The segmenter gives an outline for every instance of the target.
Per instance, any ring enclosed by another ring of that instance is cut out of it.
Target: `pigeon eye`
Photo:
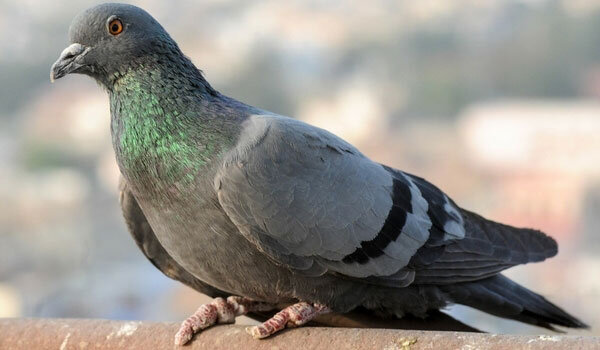
[[[123,26],[122,22],[118,19],[111,20],[108,26],[108,29],[111,35],[116,35],[120,34],[123,30]]]

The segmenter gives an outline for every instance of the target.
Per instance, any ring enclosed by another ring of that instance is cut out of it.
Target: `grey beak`
[[[78,43],[74,43],[69,46],[63,50],[58,59],[51,67],[50,78],[51,82],[64,76],[74,71],[83,66],[82,61],[83,58],[90,48],[85,46]]]

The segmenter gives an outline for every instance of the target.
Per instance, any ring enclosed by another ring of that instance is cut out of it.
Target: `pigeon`
[[[287,327],[298,327],[321,315],[365,309],[383,317],[400,318],[406,315],[424,317],[451,304],[462,304],[499,316],[550,329],[556,326],[583,328],[588,326],[543,297],[501,275],[501,271],[519,264],[542,261],[557,254],[557,242],[540,231],[496,223],[462,208],[437,187],[420,177],[373,161],[335,134],[300,121],[245,104],[216,91],[160,24],[141,8],[123,4],[103,4],[87,9],[75,17],[69,29],[70,44],[51,67],[51,81],[74,72],[92,77],[109,93],[112,142],[121,174],[121,204],[128,228],[144,255],[166,275],[215,298],[183,322],[175,337],[175,344],[184,345],[199,331],[215,324],[234,322],[237,316],[255,312],[278,311],[263,323],[246,329],[254,338],[265,338]]]

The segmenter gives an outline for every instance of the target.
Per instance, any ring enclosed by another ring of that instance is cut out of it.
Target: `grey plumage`
[[[127,183],[121,178],[119,185],[119,200],[127,227],[138,247],[153,265],[170,278],[179,281],[192,288],[202,293],[212,297],[224,297],[228,294],[219,290],[203,282],[192,275],[179,265],[164,249],[156,237],[153,230],[147,221],[135,198],[128,187]]]
[[[211,295],[233,294],[273,303],[292,303],[300,300],[322,304],[341,313],[361,307],[397,317],[407,314],[422,316],[456,301],[494,314],[545,327],[556,325],[581,328],[585,325],[546,300],[498,274],[504,269],[519,264],[543,260],[557,253],[555,241],[539,231],[515,228],[493,222],[460,208],[438,188],[419,177],[373,162],[351,145],[331,133],[296,120],[266,112],[226,97],[214,90],[153,17],[131,5],[105,4],[88,10],[74,20],[70,34],[75,46],[54,65],[51,73],[56,79],[70,72],[90,75],[108,89],[111,105],[113,143],[123,177],[122,206],[131,233],[146,256],[167,275]],[[124,22],[123,35],[106,34],[105,23],[115,16]]]

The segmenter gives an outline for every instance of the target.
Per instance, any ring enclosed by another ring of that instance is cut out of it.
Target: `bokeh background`
[[[135,1],[159,20],[218,90],[248,103],[324,127],[350,141],[375,160],[423,176],[442,188],[462,206],[506,223],[541,228],[559,241],[560,254],[547,262],[510,269],[506,274],[544,295],[592,325],[591,335],[600,332],[600,0],[555,0],[353,1],[255,0],[153,1]],[[118,172],[110,142],[108,100],[104,92],[89,77],[71,76],[50,85],[49,68],[67,43],[68,25],[75,14],[96,2],[92,1],[0,1],[0,317],[88,317],[117,319],[182,320],[204,300],[200,295],[160,274],[140,253],[124,227],[117,201]],[[480,314],[464,307],[453,307],[448,311],[471,325],[493,332],[541,333],[546,331]]]

